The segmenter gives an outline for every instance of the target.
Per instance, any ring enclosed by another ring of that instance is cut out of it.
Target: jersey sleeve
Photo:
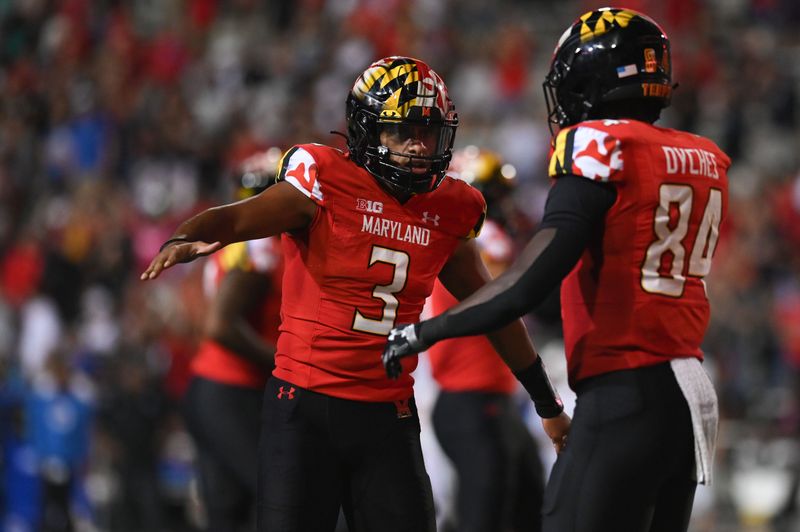
[[[622,182],[624,162],[621,140],[607,130],[580,125],[575,127],[561,130],[555,140],[551,153],[548,173],[551,178],[557,178],[567,175],[573,175],[601,182]]]
[[[319,165],[312,154],[301,146],[294,146],[285,153],[279,164],[278,177],[278,181],[285,181],[293,186],[308,197],[317,204],[322,204],[324,199],[323,194],[318,178]]]

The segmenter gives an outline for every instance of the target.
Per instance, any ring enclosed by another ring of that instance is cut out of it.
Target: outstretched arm
[[[289,231],[305,228],[313,221],[317,208],[315,203],[287,182],[281,182],[253,197],[234,203],[208,209],[182,223],[173,235],[165,244],[141,276],[141,280],[149,280],[157,278],[163,270],[171,267],[178,263],[188,262],[196,258],[213,252],[230,243],[267,237]]]

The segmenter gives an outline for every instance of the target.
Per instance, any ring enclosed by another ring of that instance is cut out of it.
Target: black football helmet
[[[393,56],[375,62],[359,76],[348,96],[346,108],[347,128],[347,145],[353,160],[372,174],[391,192],[399,197],[428,192],[436,188],[442,181],[452,156],[452,148],[458,123],[458,117],[443,80],[424,62],[409,57]],[[422,134],[429,152],[425,156],[394,152],[380,142],[380,136],[383,131],[403,137]],[[408,157],[409,166],[401,166],[391,160],[391,155]],[[411,171],[414,167],[427,169],[424,173]]]
[[[648,103],[657,111],[669,105],[672,89],[671,74],[670,43],[668,37],[658,24],[645,15],[632,10],[617,8],[602,8],[584,14],[563,33],[555,49],[550,70],[543,85],[550,124],[565,127],[589,119],[604,117],[597,114],[604,103],[634,100]]]

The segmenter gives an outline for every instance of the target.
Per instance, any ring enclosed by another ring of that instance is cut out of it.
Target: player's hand
[[[167,269],[179,263],[189,262],[201,256],[207,255],[216,251],[222,247],[221,242],[208,243],[200,241],[193,242],[175,242],[168,245],[157,254],[148,267],[141,275],[140,279],[144,281],[157,278],[163,270]]]
[[[402,372],[401,358],[415,354],[426,349],[426,347],[418,337],[419,324],[410,324],[406,325],[400,325],[390,331],[382,356],[382,361],[388,377],[392,379],[397,379]]]
[[[542,418],[542,424],[545,432],[552,442],[557,453],[560,453],[565,447],[567,443],[567,439],[571,424],[571,419],[565,412],[561,412],[558,416],[551,418]]]

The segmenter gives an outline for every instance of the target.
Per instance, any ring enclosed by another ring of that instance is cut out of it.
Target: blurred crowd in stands
[[[376,58],[400,53],[424,59],[445,78],[461,118],[455,147],[473,144],[494,150],[517,169],[518,245],[522,245],[535,229],[549,184],[545,167],[550,138],[540,87],[559,33],[578,15],[606,1],[439,0],[0,0],[0,531],[64,530],[68,519],[80,530],[193,530],[203,518],[192,494],[192,447],[179,411],[204,309],[198,264],[172,270],[159,283],[141,283],[137,276],[180,220],[203,208],[232,200],[232,179],[244,158],[269,147],[314,141],[344,147],[331,130],[344,130],[344,99],[356,75]],[[698,505],[697,530],[781,529],[795,522],[800,470],[800,106],[800,4],[794,0],[626,0],[620,5],[644,11],[661,22],[673,41],[674,78],[680,85],[660,124],[708,135],[733,157],[729,213],[708,285],[714,320],[706,341],[707,365],[720,393],[723,418],[715,484],[707,506]],[[543,309],[531,318],[532,330],[557,338],[557,310]]]

